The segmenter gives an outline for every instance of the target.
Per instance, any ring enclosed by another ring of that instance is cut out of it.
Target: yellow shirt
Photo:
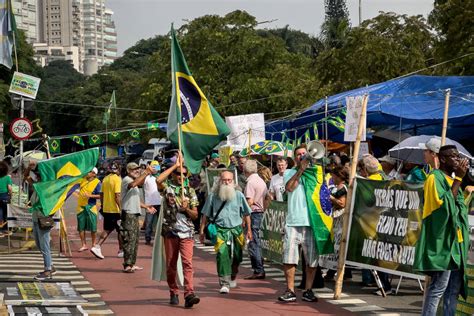
[[[97,199],[95,198],[90,198],[84,195],[86,194],[88,195],[95,194],[99,194],[100,187],[98,188],[100,181],[96,178],[90,181],[85,178],[81,181],[80,185],[77,203],[77,213],[80,213],[86,205],[93,205],[92,211],[96,213],[97,211],[96,203]]]
[[[118,206],[115,199],[115,193],[121,193],[121,189],[122,179],[116,174],[112,173],[108,175],[103,179],[102,187],[103,199],[103,204],[102,209],[104,213],[120,213],[121,211]]]
[[[381,181],[383,180],[383,176],[379,173],[375,173],[373,174],[369,176],[368,175],[368,179],[373,180]]]

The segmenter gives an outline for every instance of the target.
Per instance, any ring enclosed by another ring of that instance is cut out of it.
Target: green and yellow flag
[[[317,123],[313,123],[313,129],[315,140],[319,140],[319,135],[318,130]]]
[[[110,118],[111,110],[112,108],[116,108],[116,101],[115,90],[113,90],[110,101],[109,100],[109,105],[107,109],[104,113],[103,119],[102,121],[105,126],[108,122]]]
[[[140,134],[138,130],[135,129],[129,132],[132,138],[138,139],[140,138]]]
[[[78,136],[73,136],[71,139],[71,140],[80,145],[83,146],[85,145],[83,140],[82,137]]]
[[[121,138],[121,133],[119,132],[112,132],[108,134],[108,136],[110,141],[119,141]]]
[[[34,187],[39,199],[33,206],[30,211],[39,210],[45,215],[49,215],[53,214],[61,208],[68,197],[78,188],[80,183],[85,175],[93,169],[97,163],[99,154],[99,147],[94,148],[78,152],[39,162],[37,167],[41,177],[41,182],[35,183]]]
[[[0,19],[1,23],[0,32],[0,46],[1,44],[0,53],[0,63],[7,67],[9,69],[11,69],[13,65],[12,53],[14,42],[13,36],[16,31],[16,25],[15,18],[13,12],[13,8],[11,0],[0,0]]]
[[[155,122],[148,122],[147,125],[147,129],[150,130],[158,130],[160,128],[160,124]]]
[[[181,133],[181,148],[184,156],[185,162],[191,173],[195,174],[200,172],[202,163],[205,158],[219,142],[225,139],[230,132],[230,130],[218,113],[207,99],[195,81],[189,69],[173,28],[172,26],[171,37],[172,96],[168,120],[167,137],[176,145],[178,145],[178,134]]]
[[[48,141],[49,146],[49,150],[51,154],[60,153],[60,140],[58,139],[53,139]]]
[[[306,144],[311,141],[310,132],[309,128],[308,131],[307,129],[304,135],[305,142]]]
[[[97,134],[96,134],[89,136],[89,145],[91,145],[92,146],[101,144],[102,142],[103,141],[101,136]]]
[[[312,229],[315,240],[316,248],[319,255],[330,254],[334,252],[334,247],[331,232],[333,223],[332,212],[332,206],[330,200],[330,192],[324,180],[323,166],[317,165],[316,166],[307,168],[302,176],[308,209],[309,215],[310,225]]]

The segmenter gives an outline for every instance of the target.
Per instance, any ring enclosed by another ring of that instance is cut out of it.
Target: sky
[[[208,14],[224,15],[237,9],[246,11],[257,18],[257,22],[272,21],[274,22],[261,24],[262,28],[277,28],[289,25],[290,29],[299,30],[312,35],[318,35],[320,27],[324,19],[324,0],[208,0],[204,1],[198,0],[106,0],[106,6],[114,11],[113,18],[116,26],[118,41],[118,51],[120,55],[128,48],[140,40],[152,37],[156,35],[163,35],[169,32],[172,21],[177,29],[189,20]],[[381,11],[412,15],[422,15],[427,17],[433,6],[433,0],[346,0],[352,26],[357,26],[359,19],[359,2],[361,2],[362,14],[362,20],[369,19],[377,15]]]

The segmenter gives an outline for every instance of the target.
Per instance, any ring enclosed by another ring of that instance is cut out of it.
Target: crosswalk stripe
[[[35,271],[28,270],[0,269],[0,273],[20,273],[35,274],[42,271],[44,270],[42,269]],[[81,274],[80,271],[75,270],[71,271],[64,271],[58,270],[54,276],[59,275],[70,275]]]
[[[401,314],[397,313],[378,313],[375,315],[380,316],[401,316]]]
[[[87,287],[83,288],[75,288],[75,290],[79,292],[83,292],[94,291],[94,289],[90,287]]]
[[[82,294],[81,296],[84,298],[99,298],[101,297],[100,294]]]
[[[19,279],[23,280],[26,279],[31,280],[33,279],[33,275],[10,275],[0,274],[0,279],[6,279],[10,280]],[[54,275],[52,279],[53,280],[78,280],[83,279],[85,278],[81,275],[73,276],[60,276]]]
[[[14,262],[13,264],[0,264],[0,269],[4,267],[10,267],[14,266],[16,268],[39,268],[43,269],[44,268],[44,264],[40,263],[36,264],[27,263],[23,264],[24,263],[18,263]],[[54,265],[59,269],[74,269],[78,268],[76,266],[71,264],[72,265]]]
[[[286,282],[286,278],[284,277],[278,277],[276,278],[272,278],[273,280],[281,282]],[[300,276],[295,276],[294,280],[297,281],[301,281],[302,279],[302,277]]]
[[[361,306],[349,307],[345,307],[343,308],[352,312],[363,312],[374,311],[378,311],[385,310],[384,308],[374,305],[369,305],[365,306]]]
[[[319,298],[328,299],[332,299],[334,297],[334,293],[315,293],[315,297],[316,296]],[[340,297],[349,297],[349,295],[344,293],[341,293]]]
[[[105,310],[88,310],[84,309],[84,313],[85,312],[90,315],[107,315],[114,314],[114,312],[113,311],[109,309]]]
[[[0,259],[0,265],[7,264],[19,264],[24,263],[28,262],[28,264],[43,264],[43,259],[28,260],[25,262],[25,260],[6,260]],[[75,266],[70,262],[58,262],[53,260],[53,264],[56,266]]]
[[[90,282],[88,281],[72,281],[71,284],[74,285],[90,285]]]
[[[328,302],[336,305],[353,304],[366,304],[366,302],[360,299],[342,299],[338,300],[328,300]]]

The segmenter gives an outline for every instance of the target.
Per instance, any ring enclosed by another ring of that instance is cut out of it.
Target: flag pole
[[[363,102],[361,112],[361,116],[360,114],[356,141],[354,147],[354,151],[351,165],[349,181],[349,185],[346,202],[345,209],[343,216],[343,227],[339,250],[339,256],[336,280],[335,282],[334,299],[338,300],[341,296],[345,265],[346,249],[350,212],[352,205],[353,190],[354,186],[353,184],[356,172],[357,163],[362,135],[363,130],[365,126],[366,112],[368,100],[368,96],[366,93],[363,98]]]
[[[184,188],[183,169],[183,162],[181,158],[180,160],[180,169],[181,189],[181,198],[182,204],[184,201]],[[179,151],[181,155],[181,157],[183,157],[182,150],[182,146],[181,131],[182,133],[181,124],[181,115],[179,115],[178,130],[178,143]],[[180,110],[179,107],[178,110]]]
[[[446,142],[447,127],[448,119],[449,106],[450,98],[450,94],[451,88],[450,90],[449,88],[445,90],[445,104],[443,120],[442,132],[441,139],[441,146],[444,146]]]

